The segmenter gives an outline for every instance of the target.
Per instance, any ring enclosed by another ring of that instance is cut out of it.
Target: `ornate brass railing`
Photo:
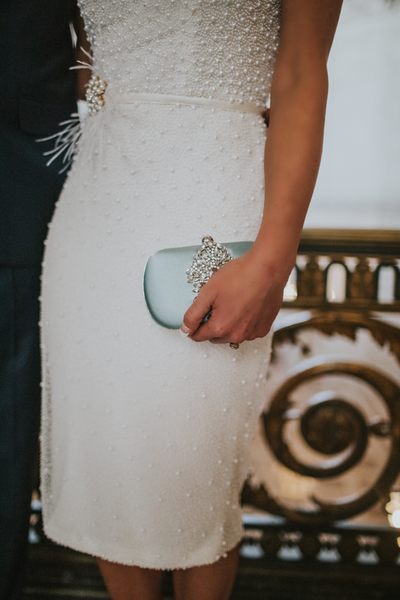
[[[400,231],[352,230],[305,230],[299,246],[297,263],[295,273],[297,297],[291,301],[284,301],[284,308],[315,308],[320,309],[333,306],[337,309],[351,309],[361,311],[381,311],[400,312]],[[342,265],[345,275],[345,300],[338,302],[329,298],[327,286],[329,271],[335,264]],[[393,298],[389,301],[379,300],[379,286],[381,273],[386,268],[393,270]]]
[[[312,537],[314,549],[321,547],[320,538],[325,529],[338,535],[338,540],[352,538],[353,556],[358,555],[357,528],[341,531],[338,523],[362,513],[378,502],[388,502],[390,491],[400,472],[400,383],[398,379],[357,358],[356,345],[352,361],[326,355],[309,357],[309,348],[304,349],[307,360],[302,361],[273,394],[262,417],[262,429],[264,440],[276,461],[294,474],[325,482],[352,471],[361,461],[371,440],[385,440],[385,458],[379,475],[367,488],[349,496],[328,501],[310,497],[311,509],[286,506],[265,483],[256,487],[245,484],[242,501],[284,518],[285,525],[264,526],[262,546],[266,555],[277,553],[287,532],[298,528],[300,544],[307,548],[308,538]],[[400,231],[309,230],[304,232],[299,248],[297,264],[283,308],[297,309],[290,315],[278,320],[275,330],[272,370],[279,350],[286,344],[301,344],[300,338],[305,331],[314,331],[327,336],[338,334],[355,341],[360,330],[368,331],[377,344],[388,348],[400,363],[400,328],[381,319],[383,313],[400,313]],[[298,409],[292,397],[299,387],[333,375],[358,381],[372,390],[383,407],[374,417],[368,416],[357,405],[330,388],[307,401]],[[310,465],[296,456],[285,438],[285,427],[295,420],[300,441],[322,459],[317,465]],[[399,553],[396,538],[400,531],[386,530],[384,525],[378,539],[390,540],[390,552],[382,549],[384,542],[378,541],[379,557],[390,556],[390,562],[396,561]],[[338,264],[342,269],[342,296],[338,302],[329,287],[329,269]],[[382,294],[382,274],[385,267],[390,269],[389,284]],[[346,552],[344,540],[339,548]]]

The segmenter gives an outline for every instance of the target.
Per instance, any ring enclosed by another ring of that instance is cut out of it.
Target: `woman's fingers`
[[[183,333],[192,335],[196,333],[200,326],[204,326],[202,321],[209,320],[213,302],[209,294],[204,290],[200,290],[196,300],[186,312],[181,327]]]
[[[229,329],[238,329],[234,324],[230,323],[226,316],[221,315],[220,307],[214,305],[214,306],[209,320],[198,328],[195,332],[190,332],[189,337],[194,341],[199,342],[212,340],[216,343],[228,343],[235,340],[230,338]],[[238,336],[237,332],[231,336]]]

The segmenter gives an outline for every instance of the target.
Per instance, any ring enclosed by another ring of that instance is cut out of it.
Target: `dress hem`
[[[184,564],[176,566],[158,566],[145,564],[140,561],[125,561],[117,560],[111,557],[107,557],[103,554],[92,549],[88,549],[91,545],[89,538],[83,538],[79,540],[82,544],[64,541],[61,541],[64,537],[58,529],[51,527],[50,529],[53,533],[49,533],[49,528],[44,527],[44,532],[47,538],[59,545],[70,548],[73,550],[110,562],[123,565],[148,569],[164,571],[185,570],[191,568],[209,565],[217,562],[240,543],[243,538],[244,532],[241,531],[240,536],[235,542],[229,545],[221,551],[219,557],[213,560],[209,560],[202,562],[198,562],[191,564]],[[87,543],[85,546],[85,540]]]

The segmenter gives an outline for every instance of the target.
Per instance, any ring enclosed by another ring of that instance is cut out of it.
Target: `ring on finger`
[[[230,342],[229,345],[229,347],[236,350],[238,349],[240,345],[238,343]]]

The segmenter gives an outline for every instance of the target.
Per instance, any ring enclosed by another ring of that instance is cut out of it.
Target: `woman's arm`
[[[194,341],[209,340],[216,343],[240,342],[266,336],[280,307],[284,288],[294,264],[303,224],[315,184],[321,157],[328,83],[326,64],[339,17],[342,0],[282,0],[281,38],[272,82],[270,120],[265,150],[265,174],[266,184],[264,213],[259,233],[252,249],[245,255],[227,264],[213,276],[201,290],[195,302],[185,315],[182,329]],[[201,325],[202,318],[212,307],[212,314],[208,323]]]
[[[293,266],[304,220],[317,177],[321,157],[328,84],[326,64],[340,12],[342,0],[283,0],[281,41],[272,83],[270,124],[265,151],[265,168],[266,190],[264,216],[256,245],[263,255],[269,256],[268,248],[271,244],[280,257],[280,268],[285,268],[285,276],[288,277]],[[287,260],[286,266],[283,257]]]

